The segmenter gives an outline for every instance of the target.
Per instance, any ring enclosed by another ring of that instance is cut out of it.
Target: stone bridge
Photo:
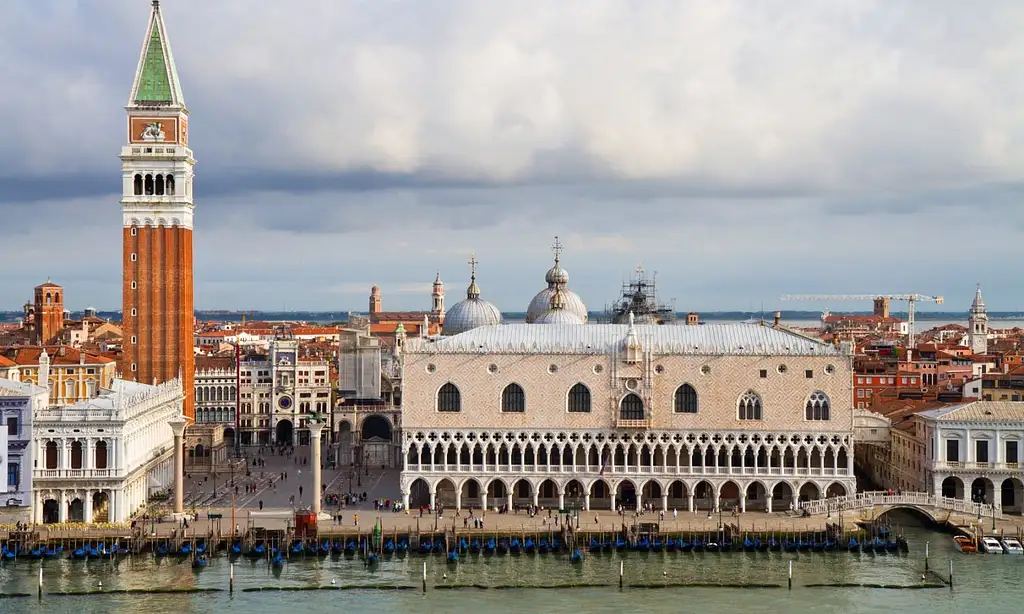
[[[888,418],[865,409],[854,409],[854,421],[855,441],[860,444],[879,444],[886,445],[890,443],[890,432],[891,422]]]
[[[957,513],[965,515],[979,515],[986,519],[1003,519],[1002,509],[988,504],[980,504],[957,498],[946,497],[920,492],[905,492],[898,494],[891,494],[885,491],[860,492],[853,495],[814,500],[801,503],[801,507],[813,515],[827,514],[850,510],[861,510],[870,511],[876,518],[896,509],[909,509],[924,515],[934,522],[944,522],[950,513]]]

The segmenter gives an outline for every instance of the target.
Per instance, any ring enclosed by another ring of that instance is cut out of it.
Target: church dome
[[[500,324],[502,320],[501,312],[496,306],[480,297],[480,289],[476,282],[475,268],[477,263],[474,257],[470,262],[472,268],[471,281],[467,289],[467,298],[453,305],[446,313],[443,325],[443,334],[447,336],[462,333],[483,326]]]
[[[551,303],[556,291],[560,292],[563,305],[563,310],[579,318],[582,323],[586,323],[589,317],[587,308],[579,296],[567,288],[569,277],[568,273],[560,264],[561,245],[555,236],[555,242],[552,248],[555,254],[554,265],[545,275],[547,286],[535,295],[529,304],[526,314],[526,323],[538,323],[538,319],[550,310]]]
[[[548,309],[536,318],[533,323],[538,324],[552,324],[575,325],[581,325],[585,323],[583,319],[578,315],[567,310],[564,299],[566,291],[556,287],[551,296]]]

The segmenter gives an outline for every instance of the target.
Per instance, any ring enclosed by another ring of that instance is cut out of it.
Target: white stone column
[[[668,494],[664,493],[661,498],[662,500],[662,511],[667,512],[668,510]]]
[[[432,511],[436,509],[436,488],[432,488],[430,491],[429,501],[429,505]]]
[[[92,507],[93,499],[93,491],[87,489],[84,494],[83,507],[83,518],[85,523],[93,523],[93,511]]]
[[[484,511],[488,510],[487,509],[488,502],[488,498],[486,490],[485,490],[481,493],[480,497],[481,501],[481,506]]]
[[[58,495],[59,510],[58,519],[61,524],[67,521],[68,504],[65,491],[61,490]]]
[[[455,507],[456,511],[461,511],[462,501],[462,496],[461,487],[455,491]]]
[[[614,490],[612,490],[610,494],[610,509],[615,512],[617,508],[616,503],[616,495]]]
[[[403,507],[406,509],[410,508],[409,507],[410,493],[407,491],[403,491],[402,493],[402,497]]]
[[[510,513],[513,507],[513,492],[511,488],[508,490],[507,497],[507,504],[508,510]]]
[[[745,514],[746,510],[746,502],[747,496],[745,491],[740,493],[740,497],[739,501],[740,505],[740,512]]]
[[[184,416],[176,416],[167,423],[172,429],[174,437],[174,473],[173,513],[178,514],[183,513],[184,469],[184,460],[183,437],[187,422]]]
[[[589,511],[590,511],[590,494],[588,491],[584,496],[584,510]]]
[[[538,487],[534,486],[532,488],[532,505],[536,508],[539,504],[539,491]]]
[[[694,512],[694,495],[692,491],[688,491],[688,510],[690,513]]]
[[[767,493],[766,496],[766,510],[768,514],[772,513],[772,493]]]
[[[564,496],[564,492],[560,491],[558,494],[558,509],[560,510],[565,509]]]
[[[322,481],[321,472],[322,455],[321,446],[321,433],[326,425],[322,422],[311,422],[308,425],[310,433],[310,462],[312,482],[312,512],[318,516],[321,512],[321,502],[322,496],[321,485]]]

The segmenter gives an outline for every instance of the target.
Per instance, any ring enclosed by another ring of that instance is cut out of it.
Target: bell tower
[[[432,314],[439,323],[443,323],[445,312],[445,295],[442,282],[439,271],[438,271],[433,283],[432,292]]]
[[[969,332],[968,333],[971,350],[973,354],[987,354],[988,328],[988,320],[987,311],[982,296],[981,290],[979,284],[969,312],[968,325]]]
[[[194,363],[193,340],[194,316],[193,283],[193,169],[195,162],[188,140],[188,111],[183,96],[159,2],[153,0],[131,93],[126,108],[126,144],[121,150],[122,171],[123,255],[123,360],[121,371],[123,378],[148,384],[165,382],[180,376],[185,396],[183,411],[189,420],[194,420]]]

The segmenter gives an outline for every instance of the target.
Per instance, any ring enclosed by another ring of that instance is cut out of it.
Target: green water
[[[1024,557],[997,555],[963,555],[955,551],[947,536],[918,529],[907,529],[912,551],[907,556],[836,553],[636,553],[589,555],[581,565],[571,565],[567,555],[465,556],[458,566],[449,566],[438,556],[383,560],[375,571],[367,571],[359,560],[293,559],[279,572],[243,559],[235,564],[236,591],[227,593],[230,564],[225,556],[213,559],[208,567],[196,573],[188,565],[141,555],[120,561],[44,561],[44,593],[63,591],[101,590],[164,587],[208,587],[225,589],[218,593],[161,595],[36,596],[39,562],[20,561],[0,567],[0,582],[4,593],[27,592],[34,596],[0,601],[0,611],[37,612],[107,612],[129,608],[149,614],[200,612],[356,611],[361,612],[441,611],[506,612],[511,608],[547,612],[697,611],[798,612],[1017,612],[1024,597]],[[836,583],[921,584],[924,541],[930,541],[931,567],[945,575],[949,558],[954,560],[954,588],[907,590],[859,588],[810,588],[807,584]],[[243,592],[248,587],[332,585],[386,584],[416,587],[407,591]],[[611,584],[603,588],[483,590],[474,589],[438,590],[437,585],[472,584],[491,586],[515,584],[553,585],[573,582]],[[628,584],[675,583],[764,583],[781,585],[774,589],[698,588],[639,589]],[[420,588],[423,561],[428,562],[428,589],[425,595]],[[794,588],[787,591],[787,566],[794,560]],[[619,561],[624,561],[626,589],[618,590]]]

